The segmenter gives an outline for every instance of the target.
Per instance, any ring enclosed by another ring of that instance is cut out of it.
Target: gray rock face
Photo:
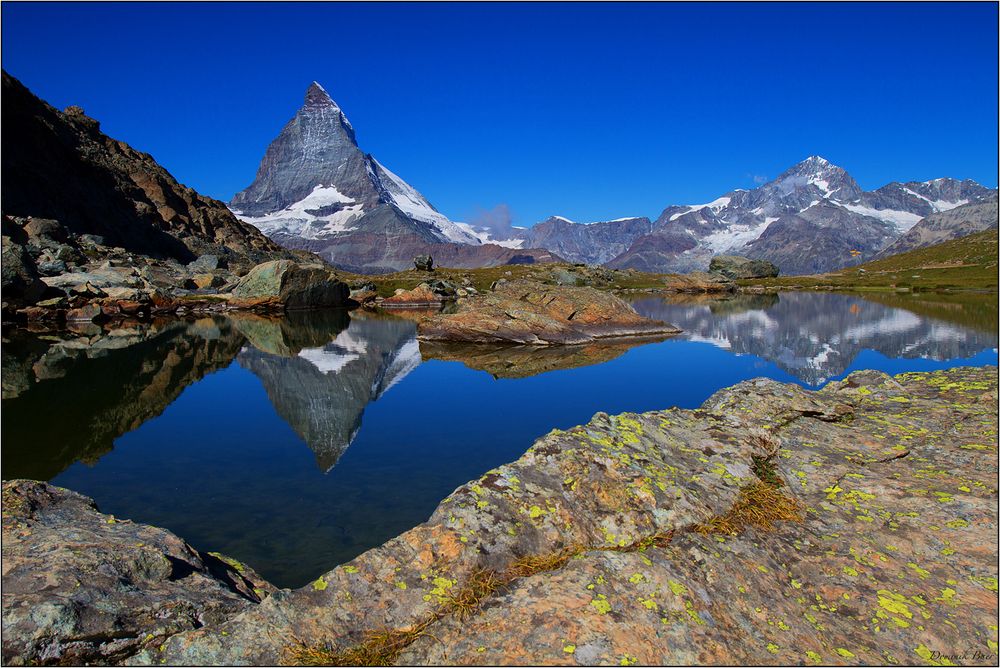
[[[754,260],[739,256],[715,256],[711,261],[708,271],[722,274],[731,279],[766,278],[778,276],[780,270],[773,264],[764,260]]]
[[[990,198],[981,202],[975,202],[963,205],[949,211],[930,214],[901,237],[880,252],[878,257],[884,257],[940,243],[992,228],[998,228],[998,202],[996,192]]]
[[[157,645],[175,633],[223,621],[267,597],[276,590],[245,565],[220,555],[201,553],[168,531],[101,514],[91,498],[37,481],[15,480],[3,483],[3,661],[8,665],[116,663],[144,648]]]
[[[278,211],[303,200],[319,185],[334,185],[340,193],[372,207],[378,202],[378,194],[368,172],[371,163],[357,146],[354,130],[344,113],[319,84],[314,81],[307,90],[304,105],[282,130],[277,139],[270,144],[266,151],[254,181],[248,188],[236,194],[230,202],[231,207],[248,216],[257,216]]]

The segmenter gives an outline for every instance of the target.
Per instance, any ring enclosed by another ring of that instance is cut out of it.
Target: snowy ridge
[[[372,157],[371,161],[378,167],[374,174],[382,188],[382,192],[386,193],[390,199],[389,203],[393,204],[413,219],[433,225],[440,233],[442,240],[466,244],[477,244],[481,243],[480,239],[436,210],[420,193]]]

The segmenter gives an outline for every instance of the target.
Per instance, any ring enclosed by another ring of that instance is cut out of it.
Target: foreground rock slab
[[[603,338],[677,334],[680,330],[669,324],[651,320],[640,315],[625,302],[614,295],[588,287],[554,287],[531,281],[517,280],[498,284],[492,292],[459,299],[453,312],[438,314],[423,320],[418,327],[418,335],[421,340],[481,343],[512,343],[533,345],[580,344]]]
[[[199,553],[170,532],[100,513],[91,499],[70,491],[34,481],[16,480],[3,483],[3,585],[2,598],[4,663],[11,665],[114,663],[183,630],[214,624],[258,603],[275,589],[246,566],[220,555]]]
[[[141,664],[260,664],[373,660],[406,664],[925,664],[930,663],[995,664],[997,655],[997,369],[990,367],[892,376],[861,371],[816,393],[767,380],[750,381],[718,392],[698,410],[669,410],[613,416],[598,413],[589,424],[544,435],[519,459],[455,490],[425,524],[323,575],[299,591],[282,591],[221,624],[181,633],[130,659]],[[798,512],[787,521],[739,524],[731,518],[761,512],[748,492],[764,485]],[[393,640],[389,650],[375,642],[375,631]]]

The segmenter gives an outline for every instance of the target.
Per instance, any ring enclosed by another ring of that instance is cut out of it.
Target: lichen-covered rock
[[[257,265],[241,279],[232,292],[234,305],[239,307],[281,310],[295,310],[346,306],[349,298],[349,287],[325,267],[317,265],[302,265],[289,260],[276,260]]]
[[[614,295],[589,287],[559,287],[523,280],[515,280],[497,284],[491,292],[459,299],[455,312],[440,314],[420,322],[418,336],[423,340],[481,343],[513,343],[535,345],[578,344],[609,337],[665,335],[679,333],[677,327],[640,316],[631,306]]]
[[[433,258],[429,255],[418,255],[414,257],[413,262],[416,269],[422,271],[433,271],[433,264],[434,266]]]
[[[599,414],[588,424],[541,437],[521,458],[459,488],[439,506],[428,522],[291,592],[282,592],[222,624],[179,634],[131,659],[137,663],[266,664],[299,660],[329,660],[371,638],[371,632],[389,630],[401,643],[378,659],[405,664],[918,664],[937,663],[996,664],[997,648],[997,370],[993,367],[891,376],[861,371],[816,393],[767,380],[750,381],[718,392],[698,410],[669,410],[614,416]],[[715,534],[696,531],[731,514],[746,492],[764,481],[800,510],[799,520]],[[508,574],[527,557],[565,555],[486,587],[486,574]]]
[[[769,278],[779,276],[779,268],[768,260],[754,259],[732,255],[714,256],[710,262],[709,271],[717,273],[731,279]]]
[[[218,623],[260,601],[275,589],[245,565],[220,555],[200,553],[168,531],[101,514],[91,498],[37,481],[15,480],[2,483],[3,579],[2,601],[4,662],[8,665],[114,663],[181,631]]]

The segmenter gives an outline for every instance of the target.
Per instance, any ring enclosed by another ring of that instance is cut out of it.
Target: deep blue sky
[[[163,4],[2,4],[2,67],[56,107],[79,103],[111,135],[150,153],[184,183],[224,201],[251,182],[265,148],[296,110],[310,81],[319,80],[350,117],[362,147],[421,191],[452,219],[469,220],[480,210],[507,203],[520,225],[558,214],[584,221],[657,213],[668,204],[702,202],[776,174],[813,153],[843,166],[868,190],[892,180],[923,180],[949,175],[997,186],[997,7],[996,3],[700,4]]]

